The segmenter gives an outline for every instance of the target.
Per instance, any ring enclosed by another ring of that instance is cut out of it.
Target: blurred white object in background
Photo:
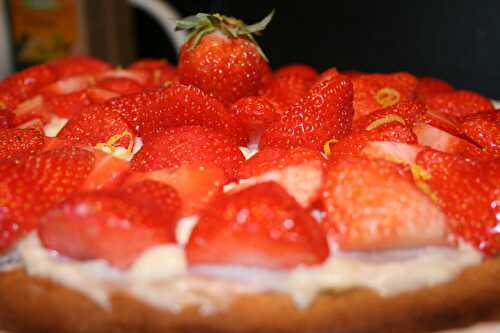
[[[13,71],[12,51],[11,48],[10,37],[9,24],[7,12],[7,4],[5,0],[0,0],[0,79],[4,78],[7,75]]]

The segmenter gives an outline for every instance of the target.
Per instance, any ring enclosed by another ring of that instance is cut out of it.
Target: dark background
[[[249,23],[253,23],[266,15],[271,9],[276,8],[276,15],[263,36],[258,39],[274,68],[288,63],[297,62],[307,63],[319,70],[334,66],[342,70],[351,69],[372,72],[389,72],[405,70],[420,76],[434,76],[447,80],[458,88],[474,90],[492,98],[500,99],[500,0],[382,1],[337,0],[333,1],[278,1],[184,0],[169,0],[170,4],[177,8],[184,16],[201,12],[218,12],[240,18]],[[134,15],[138,39],[138,57],[165,57],[172,62],[176,62],[176,54],[156,23],[136,9]]]

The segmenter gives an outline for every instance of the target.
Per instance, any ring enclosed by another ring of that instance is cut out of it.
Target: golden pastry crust
[[[124,294],[119,293],[112,295],[112,309],[106,310],[78,292],[47,280],[27,275],[23,269],[0,273],[0,329],[6,329],[12,332],[92,333],[139,332],[246,332],[316,332],[366,333],[373,332],[396,332],[401,333],[424,332],[461,326],[485,320],[500,319],[500,258],[486,261],[480,265],[467,269],[454,281],[436,286],[409,292],[386,298],[366,289],[358,289],[340,293],[326,292],[319,295],[310,307],[304,310],[297,309],[287,294],[265,293],[241,296],[235,299],[229,308],[212,315],[203,315],[194,307],[187,308],[178,314],[155,308]]]

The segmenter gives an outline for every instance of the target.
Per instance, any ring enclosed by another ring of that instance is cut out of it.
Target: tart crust
[[[485,261],[479,265],[467,269],[451,282],[404,293],[391,297],[383,297],[368,289],[355,289],[345,292],[322,292],[306,310],[298,309],[288,295],[276,293],[265,293],[242,295],[235,298],[229,307],[211,315],[200,314],[196,307],[189,307],[177,314],[148,305],[123,293],[113,294],[111,298],[112,307],[108,309],[102,307],[81,293],[48,280],[31,276],[21,269],[0,273],[0,329],[6,329],[12,332],[92,333],[103,332],[109,333],[122,332],[246,332],[311,332],[360,333],[379,332],[418,333],[463,326],[486,320],[500,320],[500,258]]]

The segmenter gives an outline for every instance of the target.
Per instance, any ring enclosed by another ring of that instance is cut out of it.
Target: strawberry
[[[93,104],[100,104],[105,102],[109,100],[110,99],[120,96],[120,94],[116,93],[116,92],[105,89],[104,89],[97,87],[91,87],[86,90],[86,93],[89,98]]]
[[[322,223],[325,229],[338,244],[341,249],[348,250],[360,250],[365,251],[419,247],[429,245],[444,245],[448,243],[449,239],[446,217],[439,207],[433,203],[431,199],[417,188],[411,181],[401,176],[401,167],[388,161],[362,158],[357,157],[343,160],[333,166],[327,174],[323,197],[323,202],[327,214]]]
[[[289,64],[279,68],[274,72],[274,76],[290,76],[288,75],[300,77],[308,81],[314,81],[318,78],[319,74],[315,69],[308,65],[304,64]]]
[[[500,251],[500,241],[498,228],[500,215],[498,200],[500,196],[500,166],[498,160],[473,159],[454,154],[445,153],[430,149],[426,149],[417,155],[417,163],[428,172],[431,177],[426,182],[437,195],[438,202],[446,213],[452,218],[449,220],[451,228],[455,234],[472,244],[485,253],[491,255],[498,255]]]
[[[436,111],[456,117],[460,117],[470,115],[475,113],[493,108],[492,102],[488,99],[474,92],[462,90],[463,91],[458,91],[439,93],[425,97],[423,100],[430,110]]]
[[[50,210],[42,217],[38,231],[41,241],[46,248],[56,251],[61,255],[80,260],[103,259],[112,265],[122,269],[130,267],[139,256],[146,250],[156,245],[175,242],[174,230],[180,204],[175,190],[166,185],[155,182],[148,181],[123,189],[112,191],[89,192],[76,194]]]
[[[54,116],[51,112],[44,107],[44,102],[45,100],[43,96],[39,95],[26,100],[18,105],[13,112],[14,117],[13,122],[15,126],[20,126],[18,125],[24,124],[32,120],[37,119],[41,121],[43,125],[48,124]]]
[[[280,119],[265,130],[260,142],[260,148],[271,147],[289,148],[299,146],[305,146],[314,149],[321,149],[326,141],[332,138],[338,139],[346,135],[350,130],[353,113],[352,104],[352,84],[346,77],[339,75],[329,80],[323,81],[313,86],[307,94],[297,102],[289,107],[287,109]]]
[[[355,119],[368,114],[381,108],[392,106],[400,102],[409,101],[413,100],[415,96],[415,91],[417,84],[417,80],[412,74],[402,72],[401,73],[385,74],[367,74],[352,78],[354,90],[354,109],[355,113],[354,118]]]
[[[419,152],[426,148],[418,145],[397,142],[385,141],[372,141],[367,143],[361,152],[361,155],[373,159],[383,159],[391,162],[412,165],[416,164],[416,158]]]
[[[229,264],[276,269],[286,269],[296,267],[300,265],[308,266],[320,264],[328,257],[329,251],[325,236],[317,222],[305,211],[278,185],[271,182],[256,185],[238,192],[221,197],[209,206],[202,214],[198,223],[194,228],[186,247],[186,256],[190,265],[211,264]]]
[[[413,132],[417,135],[418,143],[421,145],[427,146],[443,152],[456,153],[465,153],[479,155],[483,152],[475,145],[463,139],[435,127],[422,123],[417,123],[414,128]]]
[[[237,146],[230,139],[223,135],[212,130],[197,126],[183,126],[166,130],[153,139],[144,142],[142,149],[136,154],[132,160],[132,169],[139,172],[159,170],[160,169],[178,167],[184,164],[190,164],[194,162],[205,164],[211,164],[221,167],[224,171],[226,181],[230,181],[235,179],[240,164],[244,159],[243,155]]]
[[[74,147],[67,147],[28,156],[19,163],[12,162],[0,164],[0,181],[2,185],[0,189],[0,251],[8,247],[23,235],[36,227],[39,217],[53,205],[64,200],[69,195],[80,187],[92,169],[95,161],[93,153]]]
[[[44,86],[56,80],[56,76],[50,66],[46,65],[36,65],[11,75],[0,82],[0,109],[6,109],[4,108],[14,109],[18,103],[33,96]]]
[[[111,69],[112,65],[108,63],[98,59],[92,57],[86,56],[69,56],[59,59],[55,60],[49,63],[51,67],[55,72],[59,78],[66,78],[74,76],[84,75],[89,74],[94,74]]]
[[[44,135],[39,131],[35,129],[17,129],[14,128],[10,129],[0,129],[0,161],[19,158],[41,151],[44,145]]]
[[[419,77],[415,93],[417,97],[423,99],[434,94],[440,93],[444,93],[453,92],[455,89],[448,83],[442,80],[436,78],[430,77]]]
[[[352,79],[357,78],[363,75],[364,75],[368,74],[360,71],[354,70],[344,70],[346,71],[341,71],[341,74],[346,76]]]
[[[359,118],[353,122],[352,131],[357,132],[364,131],[371,126],[380,123],[380,126],[385,126],[384,123],[388,125],[392,121],[397,121],[410,128],[413,128],[414,123],[418,120],[422,118],[426,111],[426,107],[421,103],[414,101],[410,101],[406,102],[402,102],[392,106],[377,110]]]
[[[438,128],[456,136],[460,136],[462,133],[460,126],[460,121],[458,117],[455,117],[448,114],[445,114],[439,111],[433,110],[427,108],[425,114],[421,117],[420,121],[434,127]]]
[[[12,112],[8,110],[0,110],[0,129],[3,129],[11,127],[12,125],[13,120],[14,116]]]
[[[57,137],[61,139],[67,140],[75,144],[94,146],[100,143],[106,143],[111,139],[116,136],[122,135],[124,137],[116,140],[110,145],[128,147],[133,144],[135,133],[120,115],[100,105],[94,105],[84,109],[80,112],[71,118],[68,122],[58,134]]]
[[[282,113],[285,108],[301,99],[307,93],[313,82],[309,79],[296,75],[275,75],[269,79],[269,80],[259,91],[259,95],[269,100],[276,108],[277,112]]]
[[[242,97],[256,95],[269,68],[266,58],[252,36],[261,32],[271,20],[274,12],[272,12],[260,22],[252,25],[246,25],[241,21],[234,18],[223,16],[219,14],[198,14],[177,22],[177,30],[187,30],[191,32],[190,39],[180,48],[178,71],[181,83],[196,86],[227,105],[232,104]]]
[[[197,125],[209,128],[222,133],[232,138],[240,145],[244,145],[248,142],[248,138],[243,128],[220,102],[208,96],[196,87],[181,85],[172,85],[171,87],[147,91],[137,94],[124,96],[110,100],[104,107],[110,111],[120,114],[146,141],[148,137],[153,137],[167,128],[188,125]]]
[[[338,70],[334,67],[331,67],[320,74],[315,83],[328,80],[339,74]]]
[[[167,184],[173,187],[177,192],[182,202],[181,215],[186,216],[197,214],[207,207],[215,198],[222,194],[224,181],[225,182],[223,169],[210,165],[200,165],[195,163],[183,165],[177,168],[162,169],[148,172],[137,172],[130,175],[126,180],[126,184],[134,184],[146,180],[151,180]]]
[[[467,138],[471,140],[487,152],[492,154],[495,156],[500,157],[500,111],[496,110],[488,112],[484,112],[464,118],[462,124],[462,129]]]
[[[79,189],[85,191],[100,190],[102,189],[106,190],[118,187],[126,177],[130,168],[130,163],[123,159],[114,157],[110,154],[94,149],[93,152],[95,159],[94,165],[91,171]]]
[[[161,86],[168,82],[170,82],[177,79],[177,71],[176,67],[170,64],[166,61],[162,59],[144,59],[135,62],[130,65],[129,69],[137,70],[146,72],[149,76],[147,86],[152,87]]]
[[[43,119],[49,118],[53,115],[66,118],[69,118],[85,107],[91,104],[91,102],[86,93],[82,91],[75,92],[63,95],[59,95],[46,97],[42,97],[42,101],[40,105],[35,106],[29,110],[24,110],[26,113],[21,117],[20,111],[16,109],[16,121],[30,115],[30,117],[35,117]]]
[[[100,88],[115,92],[121,95],[132,94],[140,92],[143,90],[143,86],[136,81],[132,79],[123,77],[124,78],[107,78],[102,80],[98,82],[97,86]]]
[[[143,86],[148,82],[149,78],[149,74],[143,71],[139,71],[130,69],[127,70],[123,69],[116,69],[112,70],[103,72],[96,75],[96,79],[98,82],[109,79],[128,79],[133,81],[137,83],[142,86]]]
[[[77,92],[82,91],[89,87],[94,85],[95,81],[93,77],[89,75],[84,75],[80,76],[75,76],[62,79],[48,85],[43,88],[40,92],[43,96],[47,97],[58,96]]]
[[[274,106],[264,97],[251,96],[249,97],[245,97],[240,99],[230,107],[230,111],[245,128],[250,137],[259,137],[263,130],[278,118],[278,115]]]

